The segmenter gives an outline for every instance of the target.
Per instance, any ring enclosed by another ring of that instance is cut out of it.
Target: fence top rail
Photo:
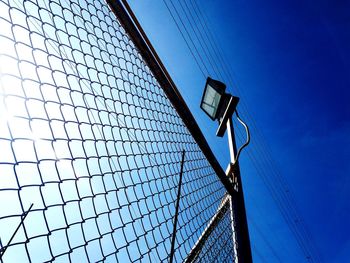
[[[205,138],[192,114],[176,86],[156,52],[126,0],[106,0],[111,9],[123,26],[126,32],[130,37],[152,71],[155,77],[186,126],[205,156],[212,167],[228,193],[232,196],[236,194],[232,183],[222,168],[214,155]]]

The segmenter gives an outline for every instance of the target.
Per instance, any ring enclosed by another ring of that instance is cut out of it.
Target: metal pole
[[[236,257],[239,263],[252,263],[252,258],[249,234],[246,214],[242,184],[239,165],[238,161],[235,162],[237,151],[237,149],[232,119],[230,116],[227,123],[227,127],[228,137],[230,152],[231,163],[235,163],[234,167],[230,167],[228,171],[228,176],[232,177],[232,181],[237,183],[237,195],[231,197],[231,210],[233,221],[233,230],[236,235],[236,240],[235,244],[237,256]]]
[[[181,189],[182,181],[183,169],[185,154],[185,150],[183,150],[182,155],[181,165],[179,182],[177,196],[175,212],[173,228],[172,240],[171,245],[171,249],[169,257],[170,258],[169,262],[172,263],[173,261],[175,247],[176,233],[176,229],[177,225],[178,217],[179,204],[181,196]]]

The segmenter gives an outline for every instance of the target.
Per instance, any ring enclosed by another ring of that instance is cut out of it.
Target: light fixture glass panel
[[[202,105],[202,109],[209,115],[214,119],[217,111],[221,96],[216,90],[209,85],[207,85],[205,93],[203,98]]]

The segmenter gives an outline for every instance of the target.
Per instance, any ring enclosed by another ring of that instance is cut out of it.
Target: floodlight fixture
[[[214,120],[218,119],[223,102],[224,104],[225,99],[225,95],[226,85],[223,83],[219,81],[212,79],[208,76],[207,80],[202,98],[200,106],[203,111],[213,120]]]
[[[213,78],[208,77],[206,83],[203,94],[200,106],[203,111],[213,120],[219,120],[219,128],[217,131],[217,136],[223,137],[226,129],[226,125],[227,121],[231,118],[235,110],[239,100],[239,98],[231,95],[225,92],[226,88],[225,84],[217,80],[211,79]]]

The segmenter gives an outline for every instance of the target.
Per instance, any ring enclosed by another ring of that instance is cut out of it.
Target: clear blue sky
[[[243,152],[241,163],[252,243],[255,262],[307,262],[296,241],[284,220],[266,185],[270,184],[295,202],[291,205],[283,203],[285,209],[298,208],[297,217],[289,217],[298,225],[305,226],[313,241],[307,246],[315,245],[314,255],[319,253],[324,262],[350,262],[350,193],[350,146],[350,108],[348,104],[350,80],[350,2],[341,0],[337,1],[245,1],[197,1],[208,19],[209,27],[223,51],[224,56],[232,70],[233,84],[207,67],[210,75],[227,83],[230,91],[241,96],[240,110],[250,126],[258,126],[258,130],[252,127],[252,142],[248,151]],[[180,34],[163,1],[141,1],[129,0],[130,4],[193,113],[224,169],[229,158],[225,138],[219,139],[214,136],[217,124],[210,121],[198,108],[205,79]],[[279,184],[276,180],[281,175],[286,184]],[[187,28],[195,40],[195,36],[187,21]],[[173,0],[175,6],[182,12],[178,1]],[[263,158],[270,151],[272,158]],[[254,117],[248,119],[247,112]]]
[[[211,122],[198,107],[207,75],[227,83],[229,92],[242,98],[238,108],[241,116],[251,127],[252,141],[240,160],[245,192],[251,240],[255,262],[320,262],[318,255],[326,262],[350,262],[349,159],[350,131],[348,97],[350,80],[349,23],[350,4],[343,1],[249,1],[230,1],[180,0],[128,0],[185,99],[224,170],[229,160],[227,138],[215,138],[217,123]],[[72,49],[84,52],[84,60],[92,52],[97,62],[97,55],[91,45],[96,45],[108,50],[108,46],[98,42],[98,38],[90,39],[75,27],[80,26],[102,38],[101,25],[92,26],[96,17],[79,9],[84,8],[90,12],[101,7],[96,2],[88,7],[85,0],[76,5],[67,0],[59,2],[67,8],[64,13],[68,21],[63,25],[61,7],[53,1],[5,1],[0,1],[0,98],[0,198],[2,205],[0,212],[1,242],[6,244],[19,220],[18,216],[33,203],[33,209],[25,220],[29,239],[22,228],[16,235],[14,243],[19,242],[7,250],[5,261],[24,262],[29,250],[34,261],[45,261],[62,254],[58,261],[80,260],[95,261],[102,256],[101,244],[95,237],[100,236],[98,227],[107,232],[117,228],[113,235],[117,238],[117,247],[125,247],[117,253],[120,260],[130,257],[137,258],[141,252],[135,252],[135,246],[126,246],[127,238],[132,239],[135,213],[131,209],[137,202],[128,203],[131,210],[122,208],[128,204],[127,194],[140,194],[121,172],[137,166],[125,167],[130,162],[126,158],[133,149],[119,144],[134,137],[122,131],[117,138],[115,147],[105,141],[107,154],[101,144],[102,131],[91,128],[99,117],[102,124],[118,125],[121,130],[133,125],[130,121],[97,116],[90,97],[82,104],[82,94],[91,92],[90,82],[104,84],[82,67],[83,55],[63,47],[70,35]],[[220,61],[215,58],[209,61],[214,53],[210,43],[194,29],[203,27],[202,23],[207,24],[223,54],[231,73],[225,75]],[[199,67],[172,19],[165,3],[183,19],[182,31],[187,30],[193,41],[190,45],[198,61]],[[102,173],[107,186],[119,191],[115,199],[100,199],[106,186],[100,181]],[[124,108],[99,101],[97,108],[103,112],[122,112]],[[109,76],[120,77],[128,65],[119,63],[119,71],[103,68]],[[102,211],[107,212],[107,203],[122,214],[114,213],[112,219],[102,216]],[[105,61],[114,64],[121,51],[116,47]],[[243,143],[243,128],[235,122],[239,145]],[[211,210],[223,193],[213,190]],[[170,235],[171,219],[167,224],[155,229],[162,234],[163,230]],[[91,112],[79,111],[80,129],[76,124],[77,104]],[[168,241],[155,251],[165,258]],[[106,160],[112,156],[119,158],[117,167],[112,167]],[[109,240],[103,249],[113,252],[115,248]],[[193,2],[199,4],[198,14],[191,13]],[[102,96],[103,88],[93,89],[93,94]],[[107,87],[121,89],[119,81]],[[101,69],[105,64],[96,63],[92,68]],[[116,139],[106,130],[105,138]],[[76,249],[69,251],[68,239]],[[125,181],[130,188],[120,191]],[[151,244],[157,241],[150,231]],[[73,81],[83,76],[87,82]],[[142,240],[136,244],[147,249]],[[65,28],[58,33],[51,28]],[[112,177],[117,170],[117,183]],[[188,224],[179,231],[187,232]],[[197,17],[190,25],[191,15]],[[188,251],[182,246],[182,256]],[[55,26],[45,28],[42,23]],[[46,45],[42,38],[50,38]],[[93,188],[89,183],[93,174]],[[117,101],[122,101],[122,95],[118,95]],[[96,154],[104,158],[97,161]],[[133,89],[132,94],[137,94],[138,89]],[[91,140],[97,142],[93,148]],[[71,54],[72,61],[66,59]],[[55,74],[63,70],[65,74]]]

